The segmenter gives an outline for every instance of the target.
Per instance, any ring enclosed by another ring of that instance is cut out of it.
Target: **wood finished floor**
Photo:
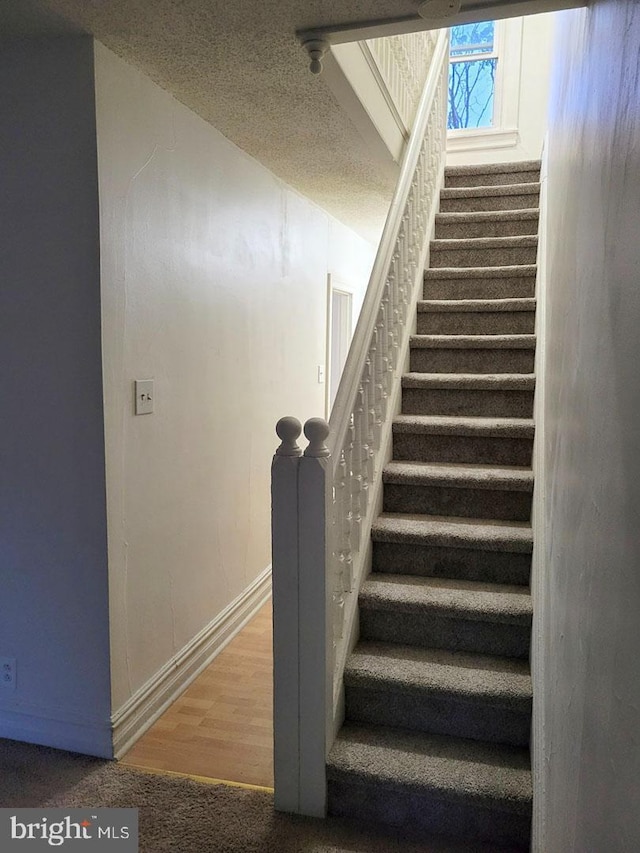
[[[269,787],[273,787],[272,638],[271,602],[269,601],[189,687],[140,739],[121,760],[123,764]]]

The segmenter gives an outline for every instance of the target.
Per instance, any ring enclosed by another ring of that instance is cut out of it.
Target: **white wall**
[[[373,260],[373,248],[281,182],[139,72],[96,43],[96,82],[101,224],[104,369],[113,706],[118,709],[200,630],[236,598],[270,562],[270,460],[277,444],[274,425],[284,413],[304,418],[324,413],[324,386],[317,383],[317,365],[324,364],[327,272],[356,287],[355,308],[359,308]],[[136,417],[132,415],[132,381],[152,377],[155,381],[155,414]]]
[[[504,124],[499,134],[492,129],[481,130],[474,134],[464,131],[448,135],[447,154],[447,166],[483,163],[492,163],[539,159],[546,130],[549,84],[553,39],[553,25],[554,13],[524,16],[499,23],[505,27],[505,44],[498,61],[504,68],[503,91],[505,100],[502,111]]]
[[[111,754],[105,486],[102,405],[97,175],[92,42],[88,38],[66,38],[4,42],[0,50],[0,222],[0,545],[0,654],[17,660],[17,690],[0,689],[0,735],[100,755]]]
[[[541,672],[537,670],[535,689],[544,691],[543,811],[546,821],[538,848],[542,853],[622,852],[640,850],[640,666],[640,427],[640,240],[640,6],[633,0],[595,0],[589,8],[560,14],[549,126],[547,350],[545,474],[546,492],[546,575],[541,602],[545,630]]]

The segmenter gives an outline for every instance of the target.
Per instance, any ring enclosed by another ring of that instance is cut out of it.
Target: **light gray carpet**
[[[221,785],[211,785],[180,778],[141,772],[116,763],[6,740],[0,740],[0,807],[139,807],[140,853],[302,853],[491,853],[492,848],[481,845],[461,845],[411,838],[410,825],[400,830],[386,830],[333,818],[322,821],[274,813],[272,794]]]
[[[529,849],[532,797],[529,746],[532,692],[528,666],[532,604],[530,595],[533,415],[535,380],[535,280],[538,240],[539,162],[447,169],[415,333],[411,338],[409,372],[402,376],[402,414],[393,419],[393,458],[384,466],[382,512],[372,526],[372,571],[359,590],[359,641],[345,669],[345,723],[328,758],[330,813],[398,825],[413,825],[457,839],[477,839]]]

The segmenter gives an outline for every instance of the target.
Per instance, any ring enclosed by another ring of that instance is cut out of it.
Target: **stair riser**
[[[518,521],[530,521],[532,496],[529,492],[399,484],[385,483],[383,493],[384,511],[392,513],[406,513],[469,518],[476,518]]]
[[[457,174],[447,174],[445,177],[445,188],[452,188],[507,185],[539,182],[540,176],[540,169],[534,170],[525,170],[514,172],[482,173]]]
[[[485,622],[468,619],[444,617],[418,608],[411,610],[390,610],[365,607],[360,603],[360,635],[363,639],[425,647],[526,659],[529,653],[530,627],[493,622]]]
[[[499,311],[480,312],[419,312],[417,316],[417,334],[458,334],[463,335],[492,334],[533,334],[535,330],[535,313],[531,311],[517,311],[513,312]]]
[[[527,194],[517,195],[479,195],[455,198],[440,198],[440,212],[444,213],[451,212],[478,212],[496,210],[509,210],[537,208],[539,204],[539,192]]]
[[[538,221],[537,216],[535,219],[513,220],[478,222],[456,222],[444,221],[436,219],[435,232],[435,239],[452,239],[519,236],[536,235],[538,231]]]
[[[393,433],[393,459],[400,461],[470,463],[522,466],[530,466],[532,459],[533,439],[503,438],[466,436],[436,435],[416,433]]]
[[[375,541],[373,545],[373,572],[453,579],[525,586],[529,586],[531,569],[531,554],[449,547]]]
[[[484,299],[517,298],[533,298],[535,294],[535,279],[532,275],[527,277],[483,278],[430,278],[425,279],[423,290],[423,299],[427,300],[442,299]]]
[[[445,799],[426,792],[387,786],[376,780],[367,785],[349,783],[330,779],[328,785],[328,810],[331,815],[357,819],[361,822],[379,823],[405,828],[418,832],[446,836],[475,843],[485,841],[490,843],[515,845],[523,851],[529,849],[530,825],[531,821],[530,814],[520,814],[477,806],[473,803]]]
[[[445,735],[519,746],[528,746],[530,737],[531,709],[523,711],[498,706],[479,700],[475,702],[462,701],[454,697],[446,698],[432,695],[426,691],[411,693],[391,688],[384,690],[375,690],[365,686],[349,686],[345,687],[346,720],[390,726]]]
[[[410,371],[416,372],[456,374],[465,373],[475,374],[500,373],[533,373],[535,356],[534,349],[454,349],[432,348],[412,348],[410,352]]]
[[[430,265],[431,269],[446,267],[463,267],[461,268],[492,266],[524,264],[532,264],[536,263],[537,249],[534,245],[522,247],[451,249],[433,249],[430,254]]]
[[[533,411],[533,391],[502,391],[454,389],[434,389],[404,388],[402,392],[402,411],[406,414],[413,414],[461,416],[531,418]]]

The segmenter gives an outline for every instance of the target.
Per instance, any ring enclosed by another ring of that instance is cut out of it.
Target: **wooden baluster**
[[[397,272],[397,252],[394,251],[391,261],[387,279],[389,286],[389,312],[388,319],[389,323],[390,345],[390,357],[392,366],[395,371],[398,361],[399,339],[399,332],[397,320],[398,291]]]
[[[364,381],[365,401],[366,456],[366,475],[368,483],[372,486],[374,478],[375,450],[375,391],[373,379],[373,370],[371,353],[369,353],[365,361]]]
[[[390,294],[387,320],[389,332],[389,363],[392,374],[397,368],[399,360],[399,333],[397,321],[398,317],[397,311],[395,287],[393,279],[389,278],[388,281]]]
[[[336,592],[336,604],[341,614],[344,608],[345,594],[347,588],[346,571],[347,556],[344,547],[344,520],[347,513],[347,498],[346,465],[344,457],[344,451],[341,450],[337,470],[337,479],[335,483],[336,505],[335,546],[337,561],[336,569],[337,569],[335,588]],[[338,622],[338,632],[336,636],[340,639],[343,635],[343,620],[341,617]]]
[[[352,533],[353,517],[353,484],[352,480],[353,474],[352,458],[353,446],[351,429],[349,429],[345,437],[345,443],[343,452],[345,465],[345,483],[346,487],[345,498],[345,510],[343,518],[342,537],[342,549],[343,555],[345,592],[351,592],[353,585],[352,581],[353,553]]]
[[[383,328],[383,387],[386,401],[390,398],[392,390],[391,382],[393,371],[393,333],[390,321],[391,314],[390,305],[390,283],[386,279],[383,290],[383,295],[381,303],[381,312]],[[386,418],[387,408],[387,401],[385,407],[384,417]]]
[[[363,520],[366,516],[369,502],[368,455],[367,412],[367,403],[366,384],[364,374],[363,379],[359,385],[354,422],[356,429],[356,437],[357,443],[356,448],[359,458],[358,468],[359,488],[358,513],[354,519],[358,527],[358,539],[361,548],[362,526]]]
[[[377,337],[376,359],[374,364],[375,370],[377,394],[376,421],[378,431],[378,435],[376,443],[376,452],[381,446],[382,428],[385,418],[387,393],[385,385],[386,373],[386,365],[384,349],[384,322],[382,305],[380,305],[378,311],[376,327]]]
[[[371,401],[371,408],[373,415],[373,444],[374,460],[381,441],[381,420],[379,416],[382,391],[380,382],[379,359],[380,355],[378,343],[378,328],[376,323],[373,330],[369,354],[370,360],[372,388]]]
[[[363,481],[362,472],[363,464],[361,438],[362,409],[361,404],[361,385],[360,385],[353,414],[351,420],[350,427],[352,447],[351,459],[352,471],[352,533],[351,537],[352,549],[354,553],[359,552],[362,545],[361,538],[363,510]]]
[[[406,288],[406,281],[404,273],[403,246],[403,226],[401,223],[396,243],[396,251],[398,258],[397,264],[398,288],[398,306],[400,321],[403,328],[405,324],[404,307],[404,303]]]
[[[406,222],[403,216],[403,220],[399,235],[399,250],[401,266],[401,276],[402,286],[401,291],[400,314],[403,326],[406,326],[407,320],[408,309],[407,309],[409,293],[408,258],[408,252],[406,226]]]
[[[407,232],[409,244],[408,259],[409,295],[410,300],[412,300],[415,280],[415,273],[418,261],[415,234],[415,229],[414,206],[413,201],[415,194],[415,182],[412,186],[407,203]]]

